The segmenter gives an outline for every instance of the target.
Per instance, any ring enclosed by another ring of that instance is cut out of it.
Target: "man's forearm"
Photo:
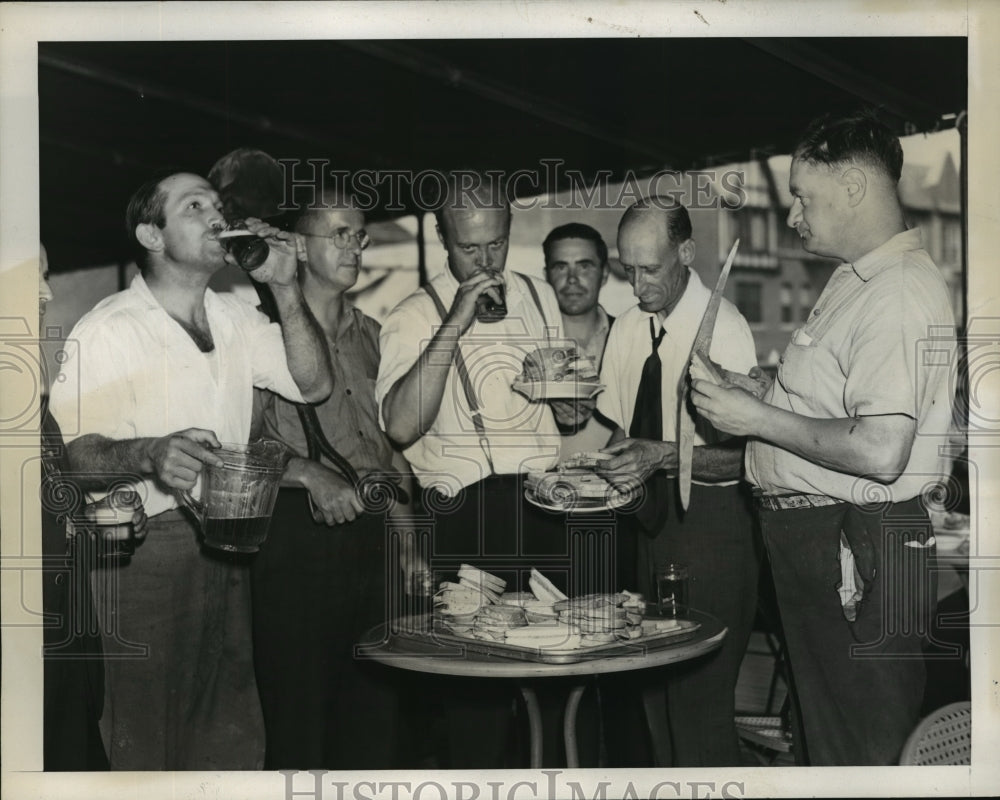
[[[449,371],[452,365],[459,338],[458,329],[453,326],[441,325],[426,348],[408,372],[394,384],[386,396],[383,407],[387,433],[391,440],[402,447],[407,447],[418,439],[431,427],[439,412]]]
[[[915,420],[902,414],[835,419],[817,419],[765,405],[765,410],[755,428],[754,433],[763,439],[821,466],[853,475],[869,475],[886,482],[896,480],[908,461],[915,431]]]
[[[694,447],[692,462],[692,477],[699,480],[708,481],[720,481],[737,479],[742,476],[745,440],[741,438],[734,438],[718,445]]]
[[[299,285],[295,283],[287,286],[270,286],[280,318],[288,368],[305,400],[311,403],[321,402],[329,396],[333,388],[333,382],[329,353],[324,341],[323,333],[304,300]]]
[[[73,472],[81,475],[108,476],[107,481],[111,482],[116,479],[111,476],[136,475],[147,477],[153,473],[153,467],[149,452],[149,446],[155,439],[149,438],[122,440],[115,440],[96,434],[88,434],[71,441],[66,448],[68,461]]]

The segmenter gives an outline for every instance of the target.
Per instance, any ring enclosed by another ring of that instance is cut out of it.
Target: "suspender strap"
[[[484,425],[479,409],[479,404],[461,350],[461,344],[457,342],[455,352],[455,364],[471,413],[473,424],[479,437],[479,442],[489,465],[492,474],[496,474]],[[442,322],[446,319],[446,311],[440,297],[434,288],[428,283],[423,287],[434,303]]]
[[[528,278],[518,273],[513,273],[521,278],[526,285],[538,310],[542,320],[547,342],[550,342],[550,331],[542,304],[537,290],[532,281]]]

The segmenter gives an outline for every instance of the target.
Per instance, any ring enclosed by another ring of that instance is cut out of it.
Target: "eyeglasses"
[[[366,231],[362,229],[353,234],[348,227],[337,229],[333,234],[325,234],[302,233],[303,236],[314,238],[322,238],[332,240],[334,246],[340,249],[346,249],[351,246],[352,240],[356,240],[359,250],[365,250],[371,243],[371,239]]]

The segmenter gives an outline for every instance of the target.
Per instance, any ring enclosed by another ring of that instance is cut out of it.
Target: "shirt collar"
[[[699,302],[699,295],[703,294],[706,290],[697,272],[688,266],[689,278],[683,294],[680,300],[661,325],[655,312],[645,314],[654,318],[654,326],[658,334],[661,327],[667,329],[667,334],[676,337],[679,331],[683,331],[691,328],[697,329],[699,325],[705,309],[704,305]]]
[[[134,277],[130,285],[130,289],[145,303],[150,307],[155,308],[160,308],[161,306],[151,292],[141,273],[137,273]]]
[[[922,237],[920,228],[915,228],[898,233],[881,245],[858,259],[851,265],[854,271],[861,280],[866,282],[872,278],[882,269],[890,264],[897,255],[908,251],[917,250],[922,247]]]
[[[137,273],[130,284],[130,289],[150,309],[158,309],[166,313],[166,311],[152,293],[144,279],[141,273]],[[204,296],[204,300],[206,312],[210,312],[218,308],[219,301],[215,292],[211,288],[206,288]]]
[[[609,321],[607,313],[602,305],[598,304],[597,310],[599,321],[595,334],[597,337],[607,333],[609,329]]]

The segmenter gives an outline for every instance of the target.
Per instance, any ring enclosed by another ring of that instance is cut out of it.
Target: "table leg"
[[[579,768],[579,761],[576,732],[576,725],[578,708],[586,685],[578,685],[572,689],[567,698],[564,716],[564,739],[567,764],[567,768]]]
[[[532,688],[522,683],[520,690],[526,706],[528,716],[530,736],[530,768],[537,769],[542,767],[543,731],[541,716],[537,698]]]

